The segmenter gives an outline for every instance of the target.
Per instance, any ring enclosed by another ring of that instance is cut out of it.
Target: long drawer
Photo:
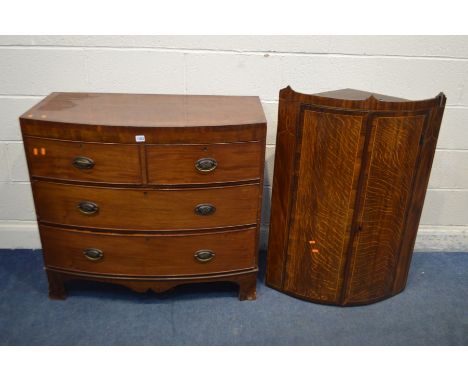
[[[126,144],[109,144],[77,142],[25,137],[24,142],[26,154],[28,158],[31,177],[42,177],[52,179],[103,183],[138,184],[142,183],[139,150],[138,145]]]
[[[247,143],[213,144],[202,145],[198,144],[180,145],[147,145],[146,149],[148,176],[148,183],[153,184],[192,184],[215,183],[251,180],[261,178],[262,145],[257,142],[246,142]]]
[[[232,271],[251,268],[255,267],[255,256],[254,252],[256,235],[256,229],[252,228],[234,231],[199,234],[171,235],[127,235],[103,233],[94,233],[57,228],[41,225],[40,230],[46,266],[76,271],[103,274],[138,276],[150,276],[193,275]]]
[[[33,185],[38,221],[90,228],[133,230],[172,230],[195,229],[236,226],[256,223],[260,188],[258,184],[217,188],[167,189],[159,190],[153,189],[117,188],[70,185],[36,180]]]

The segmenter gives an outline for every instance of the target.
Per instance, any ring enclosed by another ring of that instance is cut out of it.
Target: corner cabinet
[[[405,286],[446,99],[442,93],[432,99],[412,102],[407,100],[349,89],[313,95],[300,94],[288,87],[280,91],[279,116],[275,161],[266,282],[270,286],[297,297],[316,302],[340,305],[355,305],[366,304],[390,297],[402,291]]]

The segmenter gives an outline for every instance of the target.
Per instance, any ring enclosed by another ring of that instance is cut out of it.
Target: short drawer
[[[141,184],[141,175],[139,149],[137,145],[89,143],[25,137],[24,141],[26,154],[28,158],[31,177],[39,177],[64,180],[124,184]]]
[[[202,145],[198,144],[176,145],[146,145],[148,179],[149,184],[194,184],[232,182],[259,179],[261,175],[263,156],[263,145],[257,142],[212,144]]]
[[[39,221],[75,226],[110,229],[145,230],[173,230],[211,228],[252,224],[256,224],[260,188],[258,184],[215,188],[180,189],[162,189],[164,190],[99,187],[71,185],[42,181],[35,181],[33,187],[37,213]]]
[[[179,235],[129,235],[83,232],[40,225],[40,231],[46,266],[91,273],[136,276],[170,276],[197,275],[246,269],[255,267],[255,253],[256,232],[255,228],[234,231],[203,234]]]

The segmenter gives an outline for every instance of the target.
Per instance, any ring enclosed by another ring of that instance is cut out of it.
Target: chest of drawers
[[[152,290],[159,292],[187,283],[225,281],[239,284],[239,299],[255,299],[255,295],[266,129],[264,114],[258,97],[197,96],[74,93],[53,93],[20,117],[20,121],[33,192],[51,298],[66,298],[65,282],[72,279],[86,279],[120,284],[141,292]]]

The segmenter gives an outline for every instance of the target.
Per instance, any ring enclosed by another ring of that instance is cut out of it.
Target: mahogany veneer
[[[446,99],[442,92],[432,100],[414,101],[349,89],[313,95],[300,94],[288,87],[280,91],[279,110],[266,281],[269,286],[303,299],[327,304],[350,305],[368,304],[397,294],[405,288],[409,268]]]
[[[160,292],[181,284],[196,282],[230,281],[240,285],[239,299],[255,299],[261,201],[262,197],[266,123],[259,97],[198,96],[75,93],[53,93],[20,117],[20,121],[31,180],[51,298],[65,298],[65,281],[72,279],[87,279],[121,284],[140,292],[150,289]]]

